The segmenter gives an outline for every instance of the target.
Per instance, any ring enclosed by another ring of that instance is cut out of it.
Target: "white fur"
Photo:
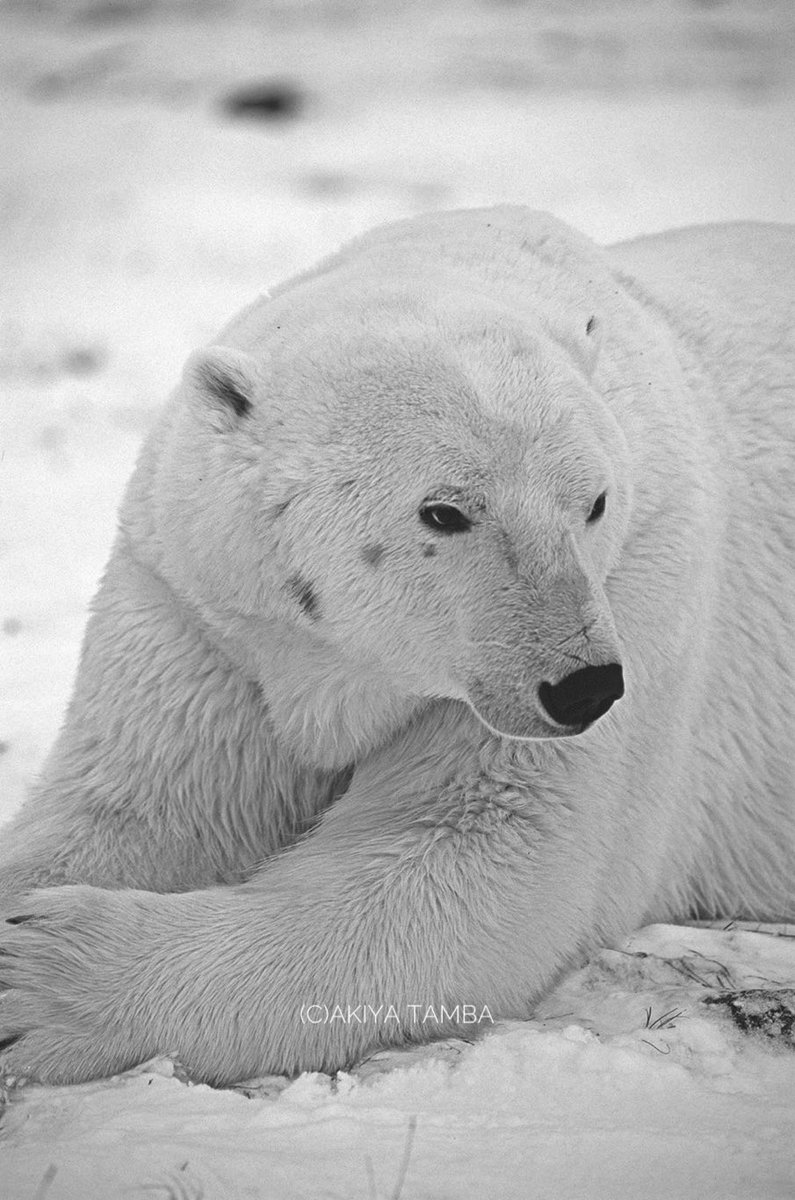
[[[434,215],[376,230],[250,307],[188,365],[184,379],[145,446],[121,511],[119,535],[88,626],[74,698],[39,785],[2,837],[0,887],[9,924],[0,926],[2,1068],[61,1082],[116,1071],[159,1052],[178,1054],[194,1077],[221,1082],[269,1071],[341,1067],[380,1042],[449,1032],[449,1024],[412,1026],[406,1006],[470,1004],[498,1016],[524,1016],[555,977],[599,943],[616,939],[643,921],[705,915],[793,918],[793,683],[793,233],[753,224],[684,230],[601,250],[553,219],[518,207]],[[539,706],[538,683],[620,658],[627,694],[585,733],[571,738]],[[400,1024],[301,1023],[302,1004],[395,1005]],[[417,515],[429,497],[457,504],[473,521],[470,532],[434,534]],[[608,491],[602,521],[585,523],[597,494]]]

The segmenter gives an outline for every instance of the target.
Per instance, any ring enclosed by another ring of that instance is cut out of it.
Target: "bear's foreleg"
[[[263,1073],[343,1068],[377,1045],[438,1037],[501,1016],[527,1014],[534,999],[590,940],[594,918],[592,856],[572,853],[571,831],[553,828],[523,786],[516,764],[486,770],[470,725],[442,713],[430,741],[415,728],[358,770],[350,789],[308,838],[270,861],[247,884],[176,894],[71,886],[34,892],[0,924],[0,1037],[2,1070],[48,1081],[75,1081],[116,1072],[157,1054],[176,1055],[193,1077],[219,1084]]]

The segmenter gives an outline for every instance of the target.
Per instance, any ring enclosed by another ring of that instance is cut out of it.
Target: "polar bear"
[[[753,223],[675,231],[602,250],[551,217],[514,206],[424,216],[376,230],[254,304],[188,363],[182,383],[146,443],[121,508],[118,537],[88,624],[74,696],[39,784],[1,839],[0,1064],[5,1072],[62,1083],[117,1072],[158,1053],[177,1055],[193,1078],[221,1084],[262,1073],[344,1068],[376,1046],[434,1037],[502,1017],[524,1017],[560,973],[645,921],[712,915],[793,918],[794,569],[793,231]]]

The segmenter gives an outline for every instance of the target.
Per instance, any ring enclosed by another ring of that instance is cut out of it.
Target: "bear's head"
[[[433,698],[464,702],[494,734],[538,740],[579,734],[600,717],[623,692],[620,649],[605,591],[606,578],[617,564],[629,517],[630,472],[622,430],[592,382],[598,321],[586,311],[559,329],[445,276],[424,285],[360,268],[355,259],[253,307],[226,335],[228,343],[195,354],[160,434],[153,488],[163,574],[259,682],[285,735],[319,761],[336,755],[317,746],[331,739],[341,759],[372,746],[396,722]]]

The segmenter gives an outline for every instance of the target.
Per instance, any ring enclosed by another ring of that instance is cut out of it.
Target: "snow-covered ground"
[[[791,1033],[776,1040],[740,1033],[729,1018],[701,1004],[701,997],[730,989],[773,988],[795,979],[795,926],[785,935],[652,926],[619,950],[605,952],[556,990],[533,1021],[500,1024],[475,1044],[453,1042],[378,1055],[348,1076],[306,1075],[291,1083],[273,1077],[240,1089],[219,1091],[181,1081],[170,1063],[161,1060],[117,1079],[68,1088],[27,1088],[7,1110],[0,1152],[0,1195],[9,1200],[154,1196],[179,1200],[234,1200],[238,1197],[327,1200],[420,1200],[526,1200],[790,1200],[795,1190],[795,1058]]]
[[[73,675],[87,605],[112,539],[115,506],[143,434],[188,353],[253,296],[370,224],[431,208],[515,201],[550,209],[601,241],[695,221],[747,218],[795,221],[795,29],[790,0],[581,0],[445,3],[441,0],[236,0],[8,0],[0,3],[1,209],[0,232],[0,821],[17,807],[57,729]],[[795,1192],[795,1057],[785,1030],[776,1040],[743,1035],[721,1006],[704,1006],[699,997],[742,988],[795,989],[795,939],[764,933],[658,927],[564,982],[533,1022],[500,1026],[474,1045],[453,1044],[386,1056],[350,1077],[270,1081],[242,1093],[182,1084],[165,1063],[114,1082],[68,1089],[25,1088],[14,1093],[0,1127],[0,1198],[13,1200],[156,1195],[176,1197],[432,1197],[791,1197]],[[295,110],[269,119],[231,117],[221,103],[235,88],[260,80],[271,81]]]

